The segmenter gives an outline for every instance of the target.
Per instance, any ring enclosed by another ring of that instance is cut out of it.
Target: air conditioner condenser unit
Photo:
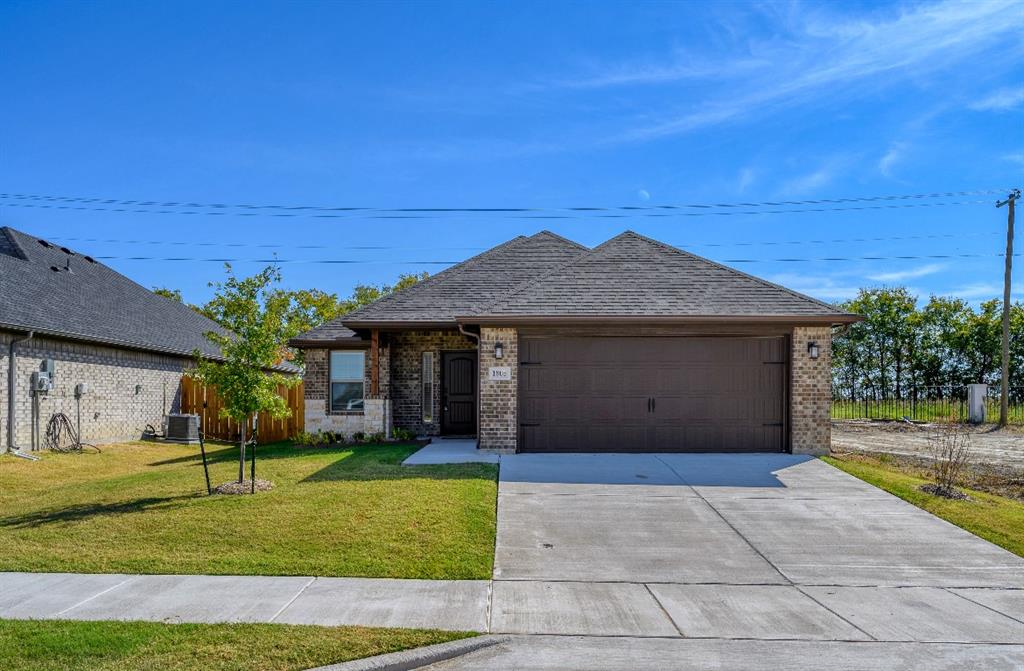
[[[197,444],[200,442],[199,435],[199,425],[200,419],[198,415],[194,414],[170,414],[165,417],[164,422],[164,435],[166,441],[171,442],[190,444]]]

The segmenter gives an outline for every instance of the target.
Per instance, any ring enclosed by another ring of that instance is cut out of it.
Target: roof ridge
[[[528,238],[535,238],[542,235],[545,235],[567,243],[582,250],[586,250],[591,249],[580,243],[555,233],[547,229],[543,229]]]
[[[9,242],[9,245],[13,252],[12,256],[24,260],[29,260],[26,252],[18,241],[14,233],[19,233],[21,232],[9,226],[0,227],[0,231]]]
[[[781,290],[800,299],[806,300],[836,312],[841,312],[836,306],[791,289],[737,269],[652,238],[643,235],[631,230],[628,230],[616,237],[631,236],[667,250],[680,254],[715,267],[735,273],[769,287]]]
[[[566,262],[542,274],[533,280],[512,287],[507,291],[497,298],[487,303],[482,303],[474,304],[472,311],[478,312],[509,298],[521,289],[526,287],[550,273],[565,265],[570,262]],[[549,230],[545,229],[528,237],[527,239],[533,239],[543,235],[567,243],[580,250],[582,255],[592,250],[582,244],[554,233]]]
[[[576,244],[586,250],[569,260],[557,266],[514,289],[513,289],[487,304],[480,307],[475,314],[486,314],[485,310],[488,310],[520,293],[524,290],[536,285],[550,276],[586,258],[588,258],[601,251],[611,242],[625,235],[626,231],[592,248],[587,248],[582,245]]]
[[[388,294],[370,303],[338,317],[323,325],[332,324],[336,322],[344,326],[344,320],[349,319],[372,306],[377,307],[390,301],[407,291],[416,287],[428,286],[444,278],[450,277],[461,272],[477,263],[482,259],[497,251],[507,249],[530,239],[526,236],[521,235],[477,254],[446,269],[410,286]]]

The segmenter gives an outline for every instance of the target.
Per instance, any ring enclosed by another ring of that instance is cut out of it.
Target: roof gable
[[[0,228],[0,321],[0,327],[37,331],[41,334],[180,355],[191,355],[196,348],[208,356],[220,357],[219,349],[204,336],[207,331],[222,331],[220,326],[182,303],[158,295],[93,259],[10,228]]]
[[[462,315],[470,318],[525,316],[722,317],[814,317],[837,316],[843,314],[831,305],[633,232],[627,231],[537,278],[480,310]]]

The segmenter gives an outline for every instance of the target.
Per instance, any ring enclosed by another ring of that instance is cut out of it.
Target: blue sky
[[[321,219],[300,211],[242,210],[247,216],[208,214],[217,208],[133,207],[199,214],[29,208],[35,201],[0,198],[0,222],[99,256],[282,258],[286,286],[316,287],[346,295],[357,282],[385,282],[403,272],[439,270],[443,265],[510,238],[547,228],[592,246],[628,228],[719,260],[757,259],[738,267],[828,300],[844,299],[863,286],[904,283],[922,294],[954,294],[975,301],[1001,293],[1005,215],[990,194],[888,203],[952,202],[969,204],[892,209],[718,216],[647,216],[667,211],[620,210],[616,219],[564,211],[568,207],[754,202],[1001,189],[1024,183],[1024,4],[1019,2],[811,3],[59,3],[8,1],[0,5],[0,193],[95,197],[166,202],[377,207],[542,207],[544,219],[512,214],[444,214],[421,219],[376,219],[360,213]],[[115,259],[107,263],[145,285],[178,287],[194,302],[208,298],[207,282],[223,275],[219,263]],[[784,262],[774,258],[982,254],[977,258]],[[1016,298],[1024,297],[1023,258],[1015,270]],[[323,259],[361,261],[354,264],[308,264]],[[264,264],[236,263],[247,274]]]

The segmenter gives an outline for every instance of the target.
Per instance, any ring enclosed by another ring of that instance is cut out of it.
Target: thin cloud
[[[769,280],[799,292],[825,301],[834,302],[852,299],[859,293],[861,287],[849,283],[835,276],[823,275],[818,276],[793,273],[783,273],[770,276]]]
[[[892,144],[886,153],[880,159],[878,165],[879,170],[885,177],[890,177],[895,166],[904,159],[907,148],[907,144],[902,142],[897,142]]]
[[[606,66],[595,68],[592,73],[574,78],[557,79],[530,85],[523,89],[550,89],[554,88],[575,89],[598,89],[623,86],[658,85],[687,81],[729,78],[737,76],[770,66],[770,62],[756,59],[743,59],[713,63],[698,63],[693,58],[678,54],[676,63],[666,65],[651,63]]]
[[[942,264],[930,264],[918,267],[901,271],[896,271],[869,275],[868,279],[879,282],[901,282],[910,279],[923,277],[937,273],[946,267]]]
[[[902,79],[949,67],[996,45],[1024,28],[1024,12],[1017,11],[1014,0],[999,0],[983,3],[942,2],[930,5],[917,5],[892,19],[843,21],[832,15],[815,16],[795,28],[796,33],[782,48],[771,45],[752,45],[751,50],[770,62],[769,77],[762,73],[738,86],[731,86],[728,94],[703,101],[698,108],[680,113],[656,123],[631,129],[618,138],[623,141],[652,139],[684,133],[736,120],[754,114],[762,115],[769,109],[818,101],[826,90],[829,99],[856,85],[892,85]],[[747,91],[742,95],[734,95],[737,90]]]
[[[816,192],[832,183],[850,163],[850,157],[837,155],[828,159],[811,172],[795,176],[783,182],[782,187],[778,194],[784,196],[798,196]]]
[[[1012,110],[1024,104],[1024,87],[1019,87],[1015,88],[1005,88],[995,92],[989,96],[968,106],[975,111],[995,111],[999,112]]]
[[[972,283],[945,291],[940,292],[936,292],[936,295],[957,297],[969,300],[985,301],[992,299],[1001,299],[1003,294],[1003,285],[995,283]],[[1020,299],[1024,294],[1020,290],[1011,292],[1012,299]]]

